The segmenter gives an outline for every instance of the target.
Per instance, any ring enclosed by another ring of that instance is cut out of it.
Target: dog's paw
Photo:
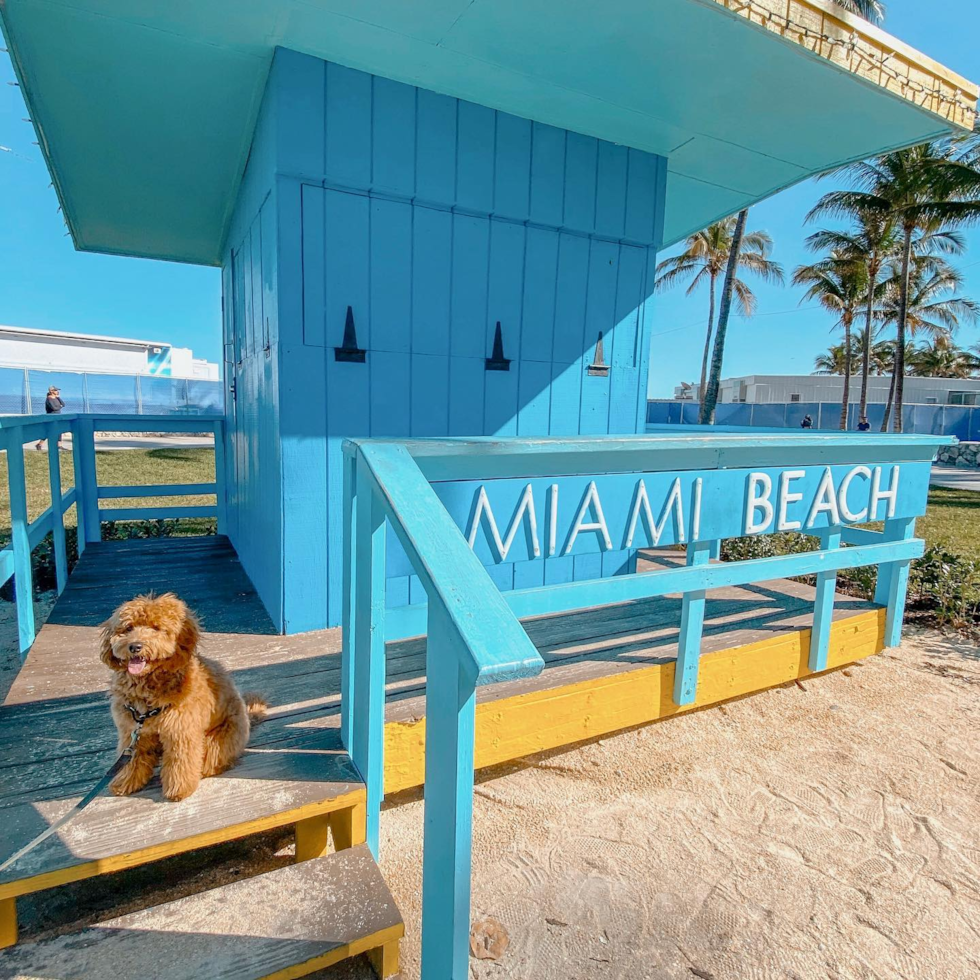
[[[133,773],[124,770],[112,780],[108,788],[112,794],[118,796],[127,796],[137,792],[146,784],[147,780],[136,777]]]
[[[189,779],[179,780],[170,778],[164,773],[162,777],[162,792],[164,799],[170,802],[179,802],[191,796],[199,784],[199,780],[193,780]]]

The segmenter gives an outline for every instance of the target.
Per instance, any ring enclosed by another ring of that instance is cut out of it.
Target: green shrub
[[[928,547],[923,556],[911,564],[908,588],[908,608],[925,620],[944,627],[962,628],[980,626],[980,563],[969,557],[950,550],[942,543]],[[730,539],[723,542],[722,558],[733,561],[800,553],[815,550],[820,546],[817,539],[794,533]],[[838,588],[843,592],[870,600],[874,597],[877,575],[876,567],[870,566],[841,571],[838,576]],[[800,576],[799,580],[813,583],[814,576]]]

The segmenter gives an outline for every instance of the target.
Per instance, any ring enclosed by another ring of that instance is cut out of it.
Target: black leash
[[[151,718],[161,713],[164,707],[160,706],[141,714],[132,706],[126,703],[125,708],[132,716],[136,724],[129,743],[95,786],[76,804],[52,825],[7,859],[0,866],[0,874],[64,826],[95,799],[106,787],[129,760],[139,739],[144,723]]]

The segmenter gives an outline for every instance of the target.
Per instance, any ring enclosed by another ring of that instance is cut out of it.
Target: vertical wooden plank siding
[[[238,396],[229,441],[237,459],[227,522],[244,563],[277,623],[289,632],[337,624],[341,618],[341,440],[354,435],[544,435],[641,431],[649,315],[643,315],[665,193],[660,158],[281,49],[276,54],[231,228],[224,281]],[[348,305],[352,310],[364,363],[336,362]],[[498,320],[510,370],[486,371]],[[587,375],[600,329],[606,339],[607,376]],[[277,514],[282,529],[251,533],[271,513]],[[322,542],[329,554],[324,562],[310,556],[311,541]],[[408,593],[408,582],[392,585],[391,602]],[[271,447],[262,435],[266,425],[279,429]],[[493,573],[512,584],[515,572],[509,569]],[[575,563],[555,558],[570,574]]]
[[[829,646],[837,579],[837,570],[817,572],[816,591],[808,664],[812,671],[821,671],[827,669]],[[837,526],[822,530],[819,535],[822,550],[838,549],[841,543],[841,528]]]
[[[696,698],[699,663],[705,608],[705,590],[698,590],[684,593],[683,597],[673,698],[677,705],[692,704]],[[687,545],[686,564],[690,566],[705,565],[709,561],[712,541],[694,541]]]
[[[49,482],[51,503],[53,548],[55,557],[56,585],[58,595],[64,590],[68,575],[66,546],[63,513],[62,488],[59,444],[61,436],[61,431],[57,423],[49,425],[48,454]]]
[[[875,602],[887,606],[884,644],[887,648],[900,644],[906,599],[910,561],[906,560],[879,565],[875,597]],[[915,518],[886,520],[883,532],[885,541],[906,541],[914,538]]]
[[[23,659],[33,642],[35,635],[35,624],[33,606],[33,584],[31,562],[31,551],[28,533],[28,522],[23,444],[23,430],[15,429],[7,436],[6,443],[11,523],[11,537],[14,565],[14,575],[19,651]]]
[[[468,976],[472,833],[472,804],[474,780],[475,688],[463,677],[459,664],[463,652],[453,648],[458,639],[437,603],[431,601],[428,608],[428,641],[426,651],[426,714],[422,921],[422,976],[463,980]]]
[[[385,677],[385,541],[386,529],[384,513],[372,490],[372,480],[363,462],[359,462],[356,475],[358,504],[356,511],[356,575],[353,580],[353,620],[354,640],[351,685],[354,718],[351,731],[352,759],[366,785],[366,840],[373,854],[378,858],[380,809],[383,798],[383,764]]]

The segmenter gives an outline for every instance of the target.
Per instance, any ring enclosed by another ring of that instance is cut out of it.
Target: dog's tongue
[[[130,674],[136,675],[142,673],[146,665],[146,660],[141,657],[133,657],[128,662],[127,669]]]

